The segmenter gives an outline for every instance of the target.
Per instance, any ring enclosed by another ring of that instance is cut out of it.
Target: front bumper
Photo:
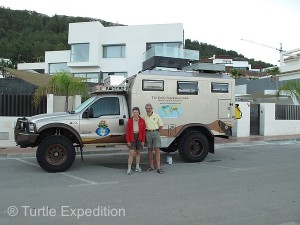
[[[39,135],[36,131],[36,126],[27,119],[24,117],[22,118],[18,118],[16,124],[14,134],[15,132],[15,142],[22,148],[31,147],[35,147],[36,140]]]

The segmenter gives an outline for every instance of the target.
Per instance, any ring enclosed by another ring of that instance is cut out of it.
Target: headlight
[[[33,123],[29,123],[28,129],[29,133],[35,133],[35,127]]]

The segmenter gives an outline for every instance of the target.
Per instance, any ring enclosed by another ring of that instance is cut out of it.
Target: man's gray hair
[[[148,107],[152,107],[150,108],[153,109],[152,105],[149,103],[148,102],[145,106],[145,109],[148,105]]]

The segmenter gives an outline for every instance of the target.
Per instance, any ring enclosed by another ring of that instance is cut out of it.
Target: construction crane
[[[282,49],[282,43],[278,43],[281,45],[279,46],[281,47],[277,48],[263,44],[255,42],[251,40],[243,39],[243,38],[240,40],[244,41],[259,45],[269,48],[279,51],[280,57],[280,67],[283,66],[284,66],[284,56],[290,56],[294,57],[296,55],[290,54],[292,53],[300,51],[300,48],[289,51],[286,51]]]

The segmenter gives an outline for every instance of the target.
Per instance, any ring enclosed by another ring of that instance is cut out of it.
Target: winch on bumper
[[[18,118],[17,121],[15,128],[15,140],[18,146],[19,144],[21,148],[31,147],[35,147],[36,140],[39,135],[37,132],[36,125],[28,120],[28,119],[24,117],[22,118]]]

